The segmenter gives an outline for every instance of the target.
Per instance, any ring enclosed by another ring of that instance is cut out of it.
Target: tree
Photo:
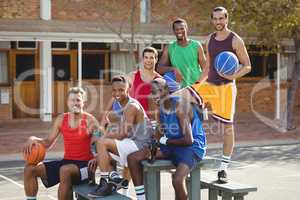
[[[287,106],[287,119],[286,129],[290,130],[294,128],[293,121],[293,111],[296,92],[298,87],[298,83],[300,75],[300,12],[299,8],[300,4],[297,0],[267,0],[269,1],[261,0],[241,0],[232,2],[230,9],[234,21],[232,21],[234,29],[243,33],[251,37],[255,36],[256,40],[256,44],[262,45],[273,49],[279,51],[282,49],[277,49],[278,45],[281,45],[281,40],[289,38],[294,41],[296,52],[296,61],[292,72],[291,83],[288,87]]]

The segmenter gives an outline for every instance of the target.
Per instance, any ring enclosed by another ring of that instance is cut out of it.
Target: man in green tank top
[[[176,37],[176,41],[174,41],[165,48],[161,57],[159,63],[157,70],[161,75],[169,71],[173,71],[176,76],[176,81],[181,83],[182,88],[183,87],[191,85],[196,82],[199,78],[202,72],[202,68],[205,64],[205,57],[203,49],[201,43],[197,41],[188,38],[187,34],[188,28],[186,21],[182,19],[178,18],[172,24],[173,30]]]

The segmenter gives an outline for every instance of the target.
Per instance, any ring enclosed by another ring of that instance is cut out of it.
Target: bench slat
[[[146,172],[148,168],[155,168],[155,170],[165,170],[174,169],[175,167],[170,160],[156,160],[152,163],[150,163],[146,160],[142,161],[142,163],[144,167],[144,169]],[[204,165],[210,165],[216,162],[217,161],[213,158],[209,157],[204,157],[204,159],[199,162],[197,166],[198,168],[203,166]]]
[[[97,186],[95,185],[82,184],[78,185],[74,185],[73,188],[73,192],[77,193],[78,194],[82,197],[83,197],[88,200],[129,200],[132,199],[124,195],[117,193],[117,192],[109,196],[96,198],[88,197],[88,193],[95,189]]]
[[[201,180],[201,188],[210,188],[218,190],[220,190],[234,194],[237,193],[245,193],[257,191],[257,187],[251,186],[246,185],[238,183],[231,181],[225,184],[220,184],[215,181],[217,180],[213,180],[210,178],[206,177],[202,175]]]

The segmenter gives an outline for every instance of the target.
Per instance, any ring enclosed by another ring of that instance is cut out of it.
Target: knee
[[[136,165],[138,162],[139,164],[139,161],[137,157],[133,154],[131,154],[127,156],[127,161],[129,166]]]
[[[184,178],[186,177],[173,175],[172,178],[172,183],[175,188],[176,186],[176,188],[181,186],[182,184],[183,186]]]
[[[234,130],[233,125],[224,125],[224,135],[229,136],[235,135],[234,134]]]
[[[61,166],[59,172],[60,179],[61,181],[66,180],[71,180],[71,176],[72,172],[70,167],[67,165],[63,165],[65,166]]]
[[[24,176],[36,176],[36,166],[32,165],[26,165],[24,169]]]

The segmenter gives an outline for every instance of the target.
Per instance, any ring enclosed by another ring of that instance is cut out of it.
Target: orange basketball
[[[24,160],[25,160],[27,164],[37,165],[40,162],[44,160],[46,151],[45,146],[39,143],[37,143],[32,146],[30,154],[24,154],[23,157],[24,155]]]

